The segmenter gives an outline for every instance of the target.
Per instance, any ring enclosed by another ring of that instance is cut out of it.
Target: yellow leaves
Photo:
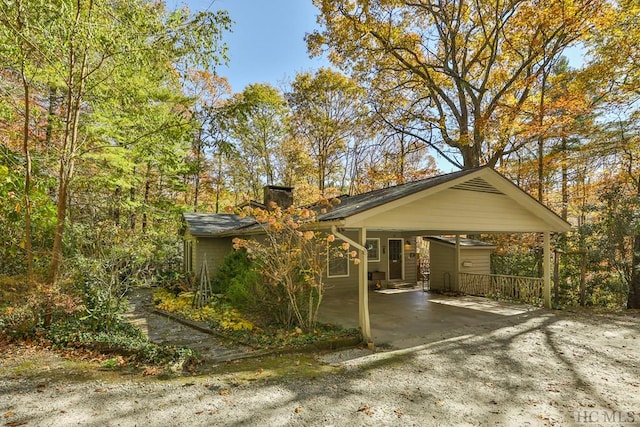
[[[182,316],[195,321],[208,322],[212,322],[224,329],[236,331],[245,330],[252,331],[255,327],[255,325],[242,317],[240,313],[234,308],[225,303],[215,299],[208,305],[200,309],[192,308],[193,292],[183,292],[176,296],[170,292],[164,289],[159,289],[153,294],[153,299],[161,301],[155,306],[159,309]]]

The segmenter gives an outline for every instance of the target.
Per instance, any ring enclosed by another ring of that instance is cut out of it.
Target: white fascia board
[[[572,226],[546,206],[541,203],[508,179],[490,168],[480,170],[483,172],[482,178],[497,189],[509,197],[532,214],[544,221],[549,227],[545,230],[530,230],[541,232],[549,231],[552,232],[566,232],[570,230]]]

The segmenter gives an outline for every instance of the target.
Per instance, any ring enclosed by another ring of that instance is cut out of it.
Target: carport
[[[347,319],[358,313],[357,324],[361,331],[365,342],[372,342],[399,327],[406,331],[411,327],[424,328],[428,317],[430,322],[441,322],[452,321],[457,316],[468,317],[472,323],[474,316],[493,315],[457,311],[450,307],[443,312],[441,308],[416,295],[394,298],[400,295],[371,295],[368,288],[367,233],[376,232],[394,232],[406,237],[420,235],[456,235],[455,267],[454,280],[459,281],[460,256],[459,241],[461,235],[501,233],[540,233],[543,237],[543,297],[545,306],[550,307],[551,259],[551,232],[567,232],[572,226],[492,168],[483,167],[475,169],[457,172],[347,198],[334,209],[319,216],[319,221],[329,227],[337,237],[349,243],[359,251],[357,290],[357,301],[350,297],[349,289],[354,296],[355,287],[327,291],[327,303],[336,295],[340,302],[333,315]],[[370,308],[383,313],[383,317],[370,318]],[[394,316],[400,316],[404,319],[401,325],[394,321]],[[332,308],[328,303],[323,314],[330,314]],[[415,325],[405,320],[415,318]]]
[[[405,348],[461,334],[461,329],[474,326],[501,322],[512,316],[517,316],[538,309],[528,305],[493,301],[480,297],[453,297],[418,289],[389,294],[369,292],[370,318],[372,335],[370,340],[378,345],[386,345],[396,348]],[[335,323],[348,328],[355,328],[359,326],[357,313],[358,305],[358,291],[329,289],[321,309],[320,320],[329,323]]]

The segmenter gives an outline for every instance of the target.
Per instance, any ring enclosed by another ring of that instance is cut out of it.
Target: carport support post
[[[363,337],[364,342],[368,344],[372,341],[370,326],[368,292],[368,256],[366,246],[367,231],[365,227],[360,228],[360,245],[362,249],[359,251],[360,255],[359,272],[359,323]]]
[[[551,265],[550,232],[546,230],[543,234],[544,238],[543,239],[543,300],[545,308],[551,308]]]
[[[366,248],[366,228],[364,227],[359,230],[360,243],[356,242],[340,232],[336,226],[332,224],[331,232],[340,239],[358,249],[360,254],[358,267],[358,272],[359,282],[358,286],[359,292],[359,324],[361,331],[363,341],[369,345],[373,345],[370,325],[368,295],[368,279],[367,275],[368,269],[368,252]]]
[[[455,291],[458,292],[460,291],[460,264],[461,260],[460,247],[460,234],[456,234],[455,243],[454,267],[454,281]]]

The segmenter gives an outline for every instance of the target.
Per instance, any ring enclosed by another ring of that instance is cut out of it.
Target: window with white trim
[[[349,255],[347,252],[340,248],[343,242],[337,239],[333,242],[329,243],[330,246],[327,258],[327,278],[348,277],[349,275]]]
[[[365,247],[367,250],[367,260],[370,262],[380,262],[380,238],[373,238],[371,239],[366,239]]]

